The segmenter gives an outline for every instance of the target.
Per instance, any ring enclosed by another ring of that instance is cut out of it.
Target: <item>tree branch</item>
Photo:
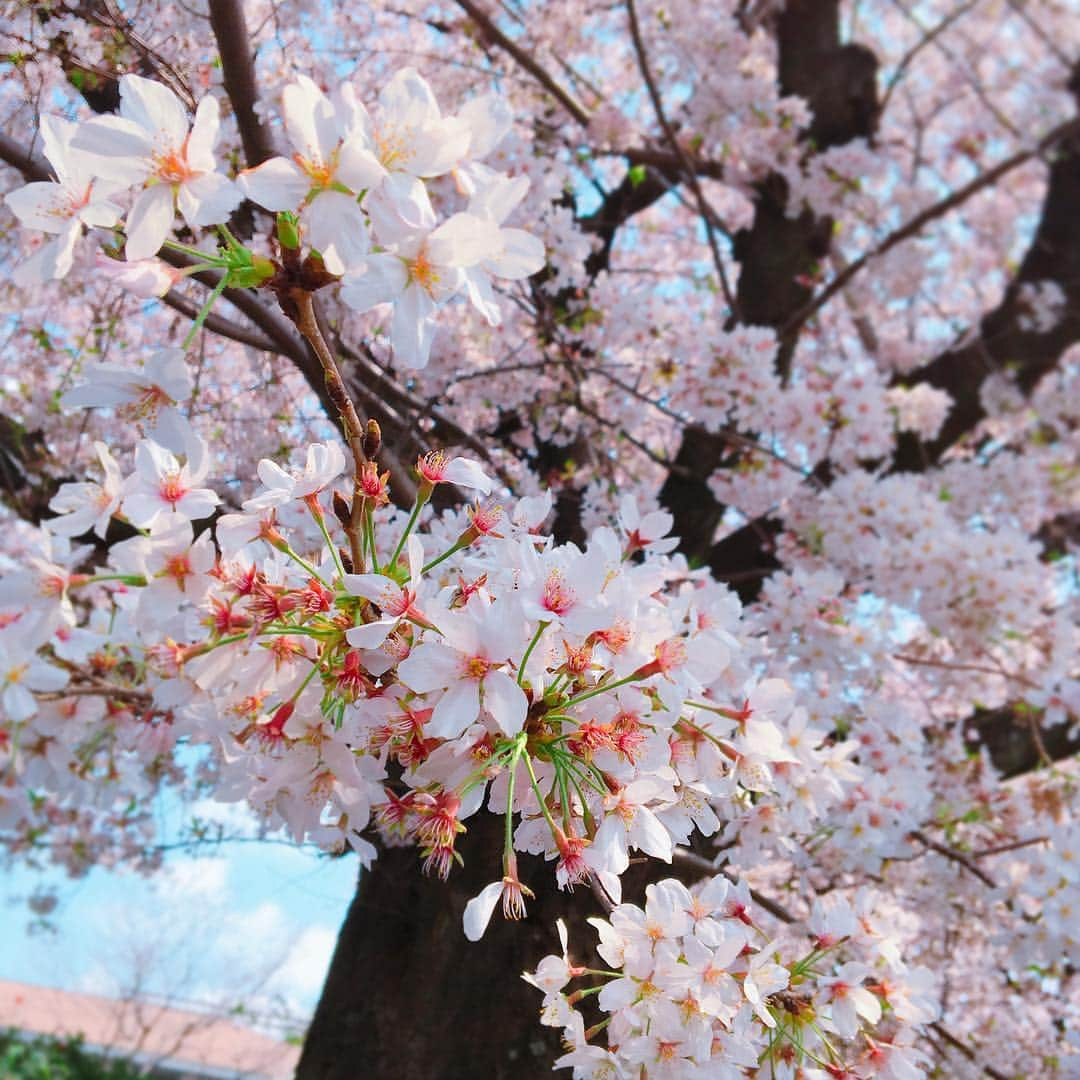
[[[280,347],[263,334],[250,329],[212,311],[204,320],[205,328],[223,337],[265,352],[280,354]],[[195,319],[200,309],[200,305],[175,289],[171,289],[160,299],[168,306],[188,318]]]
[[[1050,130],[1033,148],[1016,153],[975,178],[967,184],[919,213],[876,246],[849,264],[816,296],[796,312],[780,331],[781,338],[791,338],[869,263],[885,254],[904,241],[918,235],[926,225],[964,204],[972,197],[1033,158],[1044,154],[1056,144],[1080,131],[1080,119],[1074,118]]]
[[[259,99],[252,47],[241,0],[209,0],[209,15],[212,29],[216,39],[222,66],[224,87],[233,108],[248,165],[253,167],[274,156],[276,152],[270,132],[262,123],[254,109]]]
[[[549,74],[530,52],[518,45],[498,28],[493,21],[474,0],[455,0],[480,30],[486,39],[504,51],[510,56],[558,101],[574,120],[583,127],[588,125],[589,115],[585,107],[580,103]]]

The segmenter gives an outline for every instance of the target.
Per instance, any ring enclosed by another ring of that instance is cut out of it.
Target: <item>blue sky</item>
[[[183,851],[170,853],[162,870],[151,878],[97,868],[84,878],[72,880],[61,873],[34,871],[22,866],[10,867],[0,880],[0,918],[6,930],[0,940],[0,978],[121,997],[137,985],[143,994],[165,997],[177,1004],[200,1004],[228,1011],[238,1006],[284,1034],[291,1025],[278,1022],[284,1013],[305,1021],[315,1006],[340,923],[353,893],[358,865],[354,857],[333,859],[281,842],[227,842],[198,854]],[[53,891],[59,903],[48,918],[50,928],[35,927],[27,897]]]

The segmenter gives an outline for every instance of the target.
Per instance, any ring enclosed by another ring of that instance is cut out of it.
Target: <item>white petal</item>
[[[395,256],[383,252],[368,257],[359,269],[346,275],[341,290],[342,299],[350,307],[359,312],[365,312],[379,304],[394,301],[404,292],[408,284],[408,271],[403,261]]]
[[[122,77],[119,84],[121,103],[120,108],[121,116],[134,121],[149,133],[159,132],[166,137],[170,146],[179,147],[188,135],[188,117],[183,105],[173,92],[160,82],[130,74]]]
[[[474,98],[461,108],[457,116],[469,128],[471,135],[468,151],[470,159],[481,159],[493,150],[511,129],[513,122],[513,111],[502,94],[488,93]]]
[[[243,199],[243,195],[233,182],[220,173],[208,172],[181,185],[178,194],[178,203],[180,210],[188,224],[194,226],[208,226],[227,222],[230,215]]]
[[[394,618],[389,618],[353,627],[346,632],[346,638],[351,646],[361,649],[375,649],[381,645],[398,624],[398,620]]]
[[[671,862],[674,848],[674,843],[671,835],[652,811],[639,806],[636,810],[630,832],[630,838],[634,845],[649,854],[666,862]]]
[[[501,880],[488,885],[475,897],[468,902],[464,911],[463,924],[466,938],[474,942],[480,940],[484,933],[502,893],[503,885]]]
[[[456,738],[471,724],[476,720],[479,713],[479,683],[471,679],[462,679],[455,683],[446,691],[433,710],[432,716],[425,729],[428,735],[435,738],[450,739]]]
[[[47,180],[28,184],[5,195],[5,201],[23,226],[53,234],[58,233],[67,227],[70,217],[63,211],[68,200],[64,186]]]
[[[175,408],[161,407],[158,412],[156,423],[147,427],[146,434],[160,444],[175,453],[181,453],[188,444],[193,430],[187,418]]]
[[[391,341],[396,358],[408,367],[417,368],[426,367],[437,327],[434,319],[430,317],[435,309],[435,304],[425,291],[414,285],[405,289],[395,306],[391,327]]]
[[[430,86],[414,68],[408,67],[397,72],[379,94],[380,115],[382,120],[403,126],[421,126],[438,122],[442,117],[434,94]]]
[[[510,280],[519,280],[536,273],[544,267],[546,259],[544,244],[540,239],[523,230],[512,228],[502,228],[501,233],[503,248],[500,254],[486,262],[486,266],[493,275]]]
[[[144,190],[136,199],[127,217],[126,230],[125,257],[129,260],[135,261],[156,255],[168,235],[174,216],[174,197],[170,185],[156,184]]]
[[[505,735],[512,736],[521,731],[525,721],[528,705],[524,692],[508,674],[500,670],[489,671],[483,682],[484,690],[484,705]]]
[[[354,197],[335,191],[324,191],[319,193],[303,212],[302,217],[311,246],[322,253],[327,270],[335,274],[343,274],[349,269],[361,267],[370,251],[370,239],[365,217]]]
[[[496,223],[501,225],[521,202],[527,193],[530,183],[528,176],[512,178],[494,172],[486,184],[484,183],[470,201],[468,209],[471,213],[490,218]]]
[[[293,162],[281,157],[275,157],[254,168],[242,171],[236,182],[247,198],[271,211],[295,210],[302,204],[311,187],[311,180],[303,170]]]
[[[452,458],[445,467],[443,474],[445,481],[453,483],[461,487],[477,490],[485,496],[491,493],[492,487],[492,481],[477,462],[463,457]]]
[[[199,102],[193,126],[187,141],[186,154],[188,162],[192,169],[202,172],[211,172],[214,168],[213,148],[217,140],[220,123],[220,109],[216,99],[208,95]]]
[[[428,239],[427,246],[429,257],[433,263],[442,266],[468,267],[497,256],[502,250],[499,227],[489,220],[467,213],[457,213],[435,230]]]
[[[378,604],[381,599],[386,597],[388,593],[392,596],[400,595],[401,589],[393,580],[384,575],[378,574],[346,574],[344,578],[344,588],[352,595],[362,597]]]
[[[440,176],[451,170],[460,162],[467,152],[471,137],[471,133],[466,125],[456,118],[446,118],[417,132],[415,136],[413,153],[407,164],[408,170],[416,175],[429,178]]]
[[[12,275],[12,279],[16,285],[23,286],[59,279],[65,276],[72,266],[74,247],[81,233],[81,225],[77,220],[73,220],[65,231],[54,239],[45,243],[29,258],[16,267]]]
[[[287,86],[283,93],[283,105],[287,133],[292,144],[303,158],[322,165],[328,164],[338,143],[338,130],[333,107],[330,101],[310,78],[300,75],[297,82]]]
[[[387,175],[387,171],[372,152],[365,136],[360,132],[356,132],[344,141],[339,151],[336,178],[357,194],[366,189],[375,190]]]
[[[199,520],[211,516],[221,500],[212,490],[199,488],[189,492],[176,502],[175,508],[177,513],[192,521]]]
[[[8,719],[16,723],[22,722],[31,717],[37,712],[37,701],[26,687],[16,683],[5,687],[0,700]]]
[[[367,200],[365,205],[371,218],[374,231],[380,242],[386,245],[399,244],[404,238],[429,231],[436,225],[436,217],[425,185],[415,177],[397,174],[388,177]]]
[[[599,995],[598,1004],[605,1012],[614,1012],[630,1005],[640,997],[640,987],[636,981],[628,977],[624,977],[612,980],[604,986]]]
[[[151,158],[154,148],[151,133],[133,121],[120,116],[98,117],[81,124],[72,138],[71,147],[93,157],[95,172],[106,178],[126,183],[142,182],[151,170]]]
[[[418,693],[425,693],[447,686],[459,676],[462,665],[462,658],[460,654],[439,643],[422,643],[398,666],[399,679],[408,687]]]

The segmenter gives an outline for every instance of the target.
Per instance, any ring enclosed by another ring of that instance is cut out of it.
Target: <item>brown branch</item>
[[[918,829],[909,833],[910,838],[922,844],[926,848],[933,851],[958,865],[977,878],[989,888],[993,889],[997,887],[993,878],[970,860],[966,855],[937,842],[928,837]]]
[[[217,42],[222,67],[224,87],[232,105],[248,165],[253,167],[274,156],[276,152],[270,132],[262,123],[255,110],[259,97],[254,62],[254,55],[245,19],[242,0],[209,0],[209,15],[212,29]]]
[[[544,69],[532,53],[521,47],[501,31],[492,20],[474,0],[455,0],[482,32],[486,39],[496,45],[509,55],[556,99],[577,123],[584,127],[589,123],[589,112]]]
[[[605,913],[610,915],[617,905],[607,892],[597,875],[591,873],[588,879],[591,890],[603,909]]]
[[[729,869],[716,866],[706,858],[681,848],[676,848],[673,854],[673,860],[698,870],[705,874],[721,874],[730,882],[738,884],[738,880]],[[785,907],[778,902],[751,888],[750,895],[753,901],[780,921],[790,925],[797,921],[796,917]]]
[[[994,1080],[1012,1080],[1008,1075],[991,1066],[978,1063],[976,1052],[969,1047],[945,1028],[940,1022],[936,1021],[929,1025],[946,1043],[961,1053],[971,1062],[981,1069],[984,1074]]]
[[[149,692],[113,687],[106,685],[94,686],[70,686],[58,691],[40,692],[34,695],[38,701],[59,701],[67,698],[83,696],[109,698],[129,704],[148,709],[153,707],[153,697]]]
[[[0,132],[0,160],[20,171],[26,180],[31,182],[49,181],[55,179],[45,160],[34,155],[27,149],[4,133]]]
[[[807,321],[832,299],[841,290],[871,261],[882,256],[904,241],[915,236],[928,224],[962,205],[975,195],[1033,158],[1044,154],[1058,142],[1080,131],[1080,119],[1075,118],[1057,126],[1039,140],[1034,147],[1016,153],[975,178],[966,185],[921,212],[891,234],[873,249],[852,262],[842,271],[818,294],[796,312],[780,331],[780,337],[787,339],[793,338]]]
[[[635,0],[627,0],[627,9],[632,40],[639,68],[659,124],[670,147],[678,160],[684,177],[694,196],[699,213],[704,223],[709,247],[722,291],[730,312],[735,319],[739,318],[736,301],[726,274],[713,223],[714,214],[705,197],[694,165],[689,159],[678,140],[677,135],[666,115],[659,90],[650,68],[637,14]]]
[[[212,312],[203,319],[205,328],[223,337],[265,352],[280,354],[280,346],[263,334],[244,326],[216,313]],[[195,319],[200,309],[200,305],[190,298],[172,289],[160,298],[166,305],[188,318]]]
[[[366,425],[361,423],[336,361],[320,329],[314,306],[312,293],[298,286],[291,291],[290,298],[295,306],[295,323],[315,353],[322,367],[325,386],[343,428],[345,440],[352,453],[354,465],[354,481],[352,505],[349,523],[342,522],[349,539],[353,572],[364,572],[366,563],[361,532],[366,501],[361,487],[364,469],[368,462],[365,446]]]

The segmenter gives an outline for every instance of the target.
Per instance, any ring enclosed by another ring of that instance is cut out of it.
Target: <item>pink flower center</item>
[[[162,478],[159,488],[159,495],[161,499],[174,507],[187,493],[188,489],[184,486],[179,473],[171,473]]]
[[[436,267],[429,259],[425,250],[423,248],[408,265],[411,280],[416,282],[430,295],[434,295],[434,290],[440,281],[440,276]]]
[[[474,656],[467,660],[464,667],[464,671],[465,677],[472,679],[479,680],[483,679],[489,671],[491,667],[490,661],[484,657],[480,656]]]
[[[544,585],[541,603],[544,608],[556,615],[565,615],[576,602],[576,593],[565,581],[561,573],[557,570],[549,573]]]
[[[154,155],[153,161],[156,176],[162,181],[169,184],[181,184],[194,177],[194,173],[187,161],[183,150],[170,149]]]

